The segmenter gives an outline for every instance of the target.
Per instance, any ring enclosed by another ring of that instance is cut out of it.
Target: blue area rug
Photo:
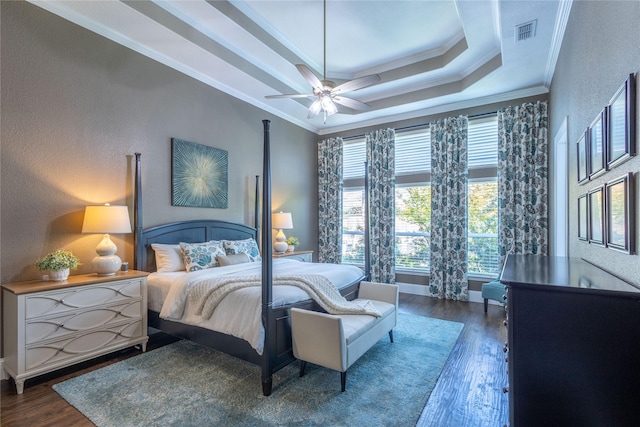
[[[294,362],[274,375],[273,394],[267,398],[262,395],[259,367],[187,341],[180,341],[54,385],[54,390],[98,426],[211,426],[216,425],[285,426],[414,426],[462,329],[463,324],[400,313],[394,333],[394,344],[385,336],[348,370],[346,392],[340,392],[340,376],[338,372],[309,364],[303,377],[299,378],[299,362]]]

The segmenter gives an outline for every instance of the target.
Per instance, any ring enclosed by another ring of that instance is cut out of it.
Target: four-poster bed
[[[258,230],[261,229],[262,254],[261,271],[261,321],[264,331],[264,340],[261,354],[247,340],[198,325],[193,325],[160,317],[160,310],[156,307],[149,307],[149,326],[184,339],[190,340],[260,366],[262,371],[262,389],[265,396],[270,395],[272,387],[272,374],[295,360],[293,354],[291,340],[290,309],[294,307],[323,311],[319,304],[312,300],[306,298],[302,301],[282,304],[280,297],[276,306],[273,301],[273,270],[271,224],[271,192],[269,120],[264,120],[263,186],[262,197],[262,225],[258,228],[259,183],[256,175],[256,227],[216,220],[195,220],[169,223],[144,229],[142,223],[142,200],[141,155],[136,153],[135,191],[134,208],[135,238],[135,269],[154,273],[157,269],[153,244],[175,245],[181,242],[207,242],[213,240],[227,240],[234,241],[250,239],[258,240]],[[358,269],[358,273],[336,287],[347,300],[356,299],[359,285],[366,275]],[[291,260],[285,262],[301,264]]]

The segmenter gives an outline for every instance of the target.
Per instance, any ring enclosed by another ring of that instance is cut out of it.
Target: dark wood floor
[[[400,312],[420,315],[464,323],[464,328],[425,407],[417,425],[421,427],[430,426],[483,426],[501,426],[507,423],[508,415],[507,396],[500,390],[508,383],[502,347],[506,339],[506,329],[502,326],[504,311],[501,307],[489,305],[488,314],[484,314],[482,304],[445,301],[420,296],[400,294]],[[26,381],[23,395],[17,395],[12,381],[1,380],[1,401],[0,418],[2,426],[93,426],[90,421],[66,402],[50,387],[54,384],[138,354],[141,350],[129,349],[63,370]],[[154,334],[149,342],[148,352],[175,340],[164,334]]]

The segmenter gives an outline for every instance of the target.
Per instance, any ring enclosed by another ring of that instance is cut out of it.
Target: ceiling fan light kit
[[[324,70],[323,80],[321,80],[304,64],[297,64],[295,65],[299,72],[313,88],[313,94],[292,94],[274,95],[266,96],[267,99],[286,98],[315,98],[310,107],[308,113],[307,118],[312,118],[318,115],[322,111],[325,124],[328,116],[338,113],[338,109],[336,103],[354,110],[364,111],[369,110],[371,106],[363,102],[350,98],[338,96],[345,92],[358,90],[371,85],[379,81],[381,77],[377,74],[369,75],[351,80],[336,86],[333,81],[327,80],[326,75],[326,0],[324,0]]]

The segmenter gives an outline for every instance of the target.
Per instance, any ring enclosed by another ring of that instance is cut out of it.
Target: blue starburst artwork
[[[172,205],[179,206],[215,208],[228,208],[228,152],[220,149],[178,139],[172,137]]]

